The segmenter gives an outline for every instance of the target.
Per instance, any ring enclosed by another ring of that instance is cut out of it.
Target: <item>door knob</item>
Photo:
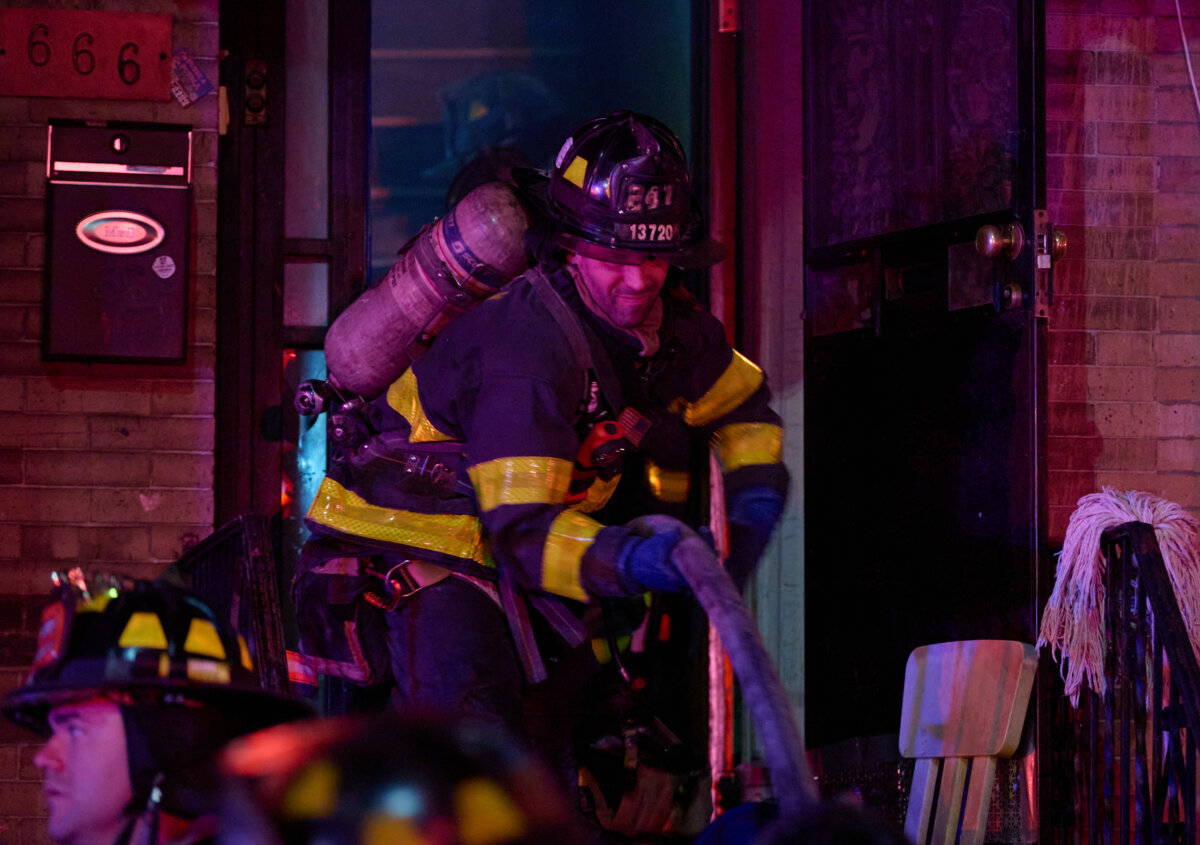
[[[1052,234],[1052,261],[1056,262],[1063,259],[1066,254],[1068,246],[1068,240],[1066,234],[1058,229],[1053,229]]]
[[[1015,259],[1020,253],[1024,244],[1024,234],[1020,223],[1015,223],[999,226],[990,224],[982,226],[978,231],[976,238],[976,250],[985,257],[990,258],[1006,257],[1010,260]]]

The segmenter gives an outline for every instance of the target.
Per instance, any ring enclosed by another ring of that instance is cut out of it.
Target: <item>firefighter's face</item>
[[[50,738],[34,757],[34,763],[44,775],[43,788],[47,809],[49,838],[59,845],[107,845],[115,840],[125,824],[127,807],[133,796],[129,772],[124,726],[119,706],[110,700],[100,697],[56,706],[49,713]]]
[[[665,282],[670,265],[667,260],[660,258],[649,258],[639,264],[616,263],[569,252],[567,262],[572,271],[577,285],[582,288],[589,306],[603,318],[618,328],[633,329],[642,325],[650,315]]]

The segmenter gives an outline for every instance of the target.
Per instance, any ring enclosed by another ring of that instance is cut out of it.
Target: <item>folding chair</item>
[[[1005,640],[968,640],[917,647],[909,656],[906,667],[899,744],[901,756],[916,758],[904,830],[907,837],[916,844],[984,843],[998,757],[1011,757],[1019,746],[1037,663],[1037,652],[1032,644]]]

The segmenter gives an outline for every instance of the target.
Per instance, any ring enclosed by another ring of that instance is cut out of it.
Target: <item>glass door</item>
[[[692,5],[684,0],[658,2],[562,3],[551,0],[472,0],[451,4],[433,4],[412,0],[372,0],[370,89],[370,283],[378,281],[395,261],[398,250],[424,225],[440,215],[481,174],[516,163],[547,167],[569,132],[583,121],[619,108],[653,114],[673,128],[694,156],[693,134]]]

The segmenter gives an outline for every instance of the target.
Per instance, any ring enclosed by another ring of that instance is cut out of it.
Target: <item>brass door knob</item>
[[[1062,260],[1066,254],[1068,246],[1068,240],[1066,234],[1058,229],[1053,229],[1052,242],[1052,260],[1055,262]]]
[[[996,258],[1005,257],[1010,260],[1015,259],[1020,253],[1024,244],[1024,234],[1020,223],[1013,223],[1003,226],[998,226],[990,224],[982,226],[978,231],[975,242],[977,251],[986,258]]]

